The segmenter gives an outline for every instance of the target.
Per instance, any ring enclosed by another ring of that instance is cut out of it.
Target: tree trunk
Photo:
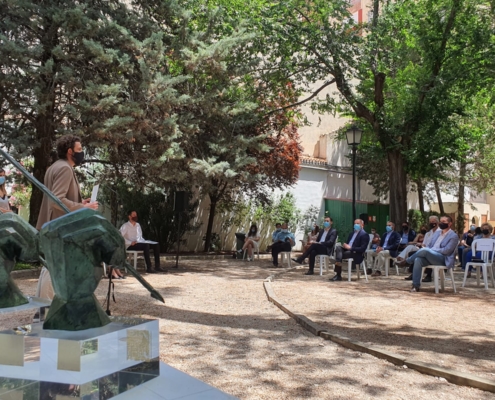
[[[438,180],[435,177],[434,182],[435,190],[438,204],[439,206],[439,211],[441,215],[445,215],[445,212],[441,196]]]
[[[407,174],[404,167],[404,159],[400,150],[394,150],[387,154],[389,166],[390,216],[390,220],[394,222],[398,227],[402,222],[407,220]]]
[[[456,230],[458,234],[462,234],[464,231],[464,210],[465,188],[466,166],[466,162],[460,162],[459,179],[458,196],[457,213]]]
[[[212,196],[211,194],[209,195],[210,201],[210,210],[209,214],[206,234],[205,236],[204,251],[207,252],[209,251],[212,235],[213,224],[216,211],[216,208],[218,200],[217,196]]]
[[[424,203],[424,195],[423,193],[424,189],[421,178],[418,178],[416,181],[417,188],[418,194],[419,210],[420,208],[421,213],[423,213],[425,212]]]
[[[118,208],[119,206],[116,191],[112,190],[110,192],[110,199],[111,217],[111,221],[112,225],[117,226],[118,218]]]

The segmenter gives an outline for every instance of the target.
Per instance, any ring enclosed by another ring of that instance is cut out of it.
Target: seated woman
[[[317,239],[319,231],[319,226],[315,224],[314,227],[314,229],[310,232],[308,234],[308,239],[306,243],[303,248],[303,253],[308,250],[311,245],[317,241]]]
[[[405,249],[401,251],[397,258],[397,261],[401,261],[406,259],[407,258],[409,253],[416,251],[418,251],[422,244],[428,228],[426,225],[422,225],[420,229],[420,232],[418,233],[413,241],[408,243],[408,245]]]
[[[253,261],[253,249],[258,250],[259,246],[260,238],[260,234],[259,236],[257,226],[256,224],[252,224],[249,230],[247,237],[245,238],[245,242],[242,248],[239,252],[243,252],[243,251],[247,250],[248,256],[247,260],[249,261]]]
[[[2,213],[11,212],[11,210],[5,184],[6,179],[5,176],[5,170],[1,168],[0,169],[0,212]]]

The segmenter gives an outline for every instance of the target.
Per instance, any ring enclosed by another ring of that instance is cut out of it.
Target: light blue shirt
[[[403,233],[402,236],[401,242],[399,243],[403,244],[407,244],[408,242],[409,234],[407,233]]]
[[[284,232],[280,231],[282,232],[278,232],[275,238],[275,241],[280,241],[285,242],[286,239],[289,238],[295,243],[295,237],[293,233],[289,232]]]
[[[392,231],[388,233],[385,239],[383,247],[385,247],[383,248],[387,247],[390,236],[392,233]]]
[[[329,229],[328,231],[326,230],[325,229],[322,235],[319,242],[322,243],[324,242],[328,232],[331,230]]]
[[[352,247],[353,243],[359,232],[360,231],[355,231],[349,243],[349,246]]]

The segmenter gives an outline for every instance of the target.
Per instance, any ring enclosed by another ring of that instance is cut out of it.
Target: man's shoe
[[[313,270],[309,270],[303,275],[314,275],[314,271]]]
[[[399,262],[398,261],[397,266],[401,267],[405,267],[409,265],[406,261],[407,260],[403,260]]]
[[[148,269],[147,268],[146,273],[151,273],[149,274],[156,273],[156,271],[152,269]]]
[[[371,274],[372,277],[381,276],[381,271],[378,270],[374,272]]]
[[[366,274],[369,275],[371,275],[373,271],[372,270],[371,268],[367,268],[366,270]]]
[[[405,260],[401,257],[397,257],[396,261],[399,262]]]
[[[418,292],[420,291],[420,287],[418,286],[413,285],[411,290],[409,291],[412,293]]]
[[[403,279],[406,279],[404,280],[412,281],[413,277],[412,274],[407,277]]]
[[[302,265],[303,264],[303,260],[299,258],[291,258],[291,260],[298,264]]]
[[[467,275],[467,278],[471,278],[471,271],[469,271]]]
[[[163,273],[168,272],[160,267],[157,268],[155,268],[154,271],[158,273]]]
[[[334,277],[329,279],[331,281],[342,281],[342,277],[339,275],[335,275]]]
[[[278,263],[273,263],[273,267],[278,267],[279,266]]]
[[[422,280],[422,282],[432,282],[432,280],[431,276],[425,276]]]

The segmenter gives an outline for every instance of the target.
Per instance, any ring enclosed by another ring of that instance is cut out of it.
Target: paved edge
[[[460,372],[435,365],[412,359],[407,359],[400,355],[392,353],[378,347],[366,345],[365,343],[354,341],[346,337],[330,333],[323,327],[301,314],[297,314],[291,310],[289,305],[281,302],[276,296],[271,284],[276,277],[294,268],[290,268],[266,278],[263,283],[265,291],[269,301],[271,302],[292,318],[305,329],[315,335],[355,351],[369,354],[392,363],[398,366],[405,366],[421,373],[437,377],[441,377],[454,384],[458,385],[467,386],[495,393],[495,381],[481,377],[468,373]]]

